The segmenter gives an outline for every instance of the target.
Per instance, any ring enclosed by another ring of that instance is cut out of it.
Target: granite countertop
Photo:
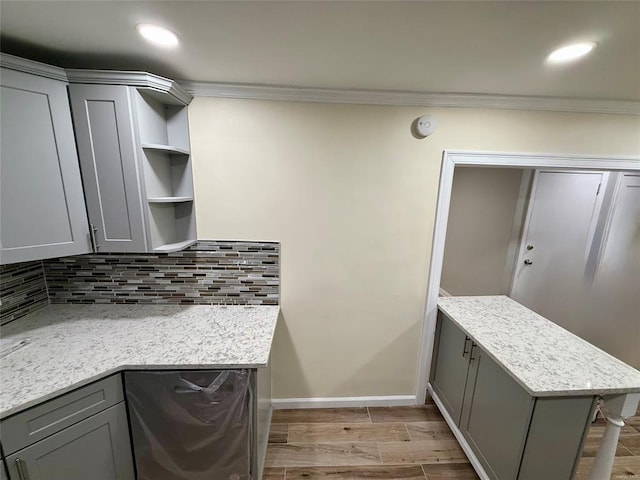
[[[506,296],[442,297],[438,299],[438,307],[493,359],[500,365],[533,396],[573,396],[640,392],[640,372]]]
[[[279,310],[279,306],[200,306],[150,305],[49,305],[2,327],[2,338],[6,340],[29,338],[28,344],[0,359],[0,419],[51,398],[119,371],[130,369],[259,368],[267,365]]]

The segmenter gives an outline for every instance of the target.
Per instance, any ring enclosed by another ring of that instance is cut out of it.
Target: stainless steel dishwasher
[[[200,371],[138,371],[125,373],[125,387],[127,396],[135,462],[138,480],[251,480],[253,425],[252,427],[253,388],[250,370],[204,370]]]

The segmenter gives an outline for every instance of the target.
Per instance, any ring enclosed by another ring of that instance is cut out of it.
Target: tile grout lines
[[[274,430],[271,470],[267,470],[269,480],[371,480],[373,474],[377,479],[434,480],[463,480],[478,479],[466,457],[460,457],[451,444],[450,432],[444,420],[433,406],[418,407],[366,407],[356,408],[282,412],[274,423],[280,426]],[[616,471],[635,474],[640,472],[640,444],[633,438],[640,438],[637,417],[621,437],[629,439],[625,445],[618,443],[620,462]],[[584,456],[577,479],[583,480],[585,472],[593,461],[593,447],[588,456]],[[602,423],[592,430],[594,437],[601,437]]]
[[[421,469],[424,477],[425,477],[425,480],[429,480],[428,478],[423,464],[420,464]]]

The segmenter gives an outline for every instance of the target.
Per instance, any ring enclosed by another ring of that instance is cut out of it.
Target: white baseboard
[[[393,406],[411,406],[417,404],[417,399],[415,395],[395,395],[391,396],[370,396],[348,397],[321,397],[299,398],[290,398],[272,399],[273,409],[293,409],[316,408],[362,407]]]

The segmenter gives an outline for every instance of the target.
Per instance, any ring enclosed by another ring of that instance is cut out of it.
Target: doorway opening
[[[535,170],[546,169],[574,171],[640,172],[640,158],[615,156],[601,157],[581,155],[528,154],[481,152],[444,151],[443,155],[430,265],[425,316],[422,333],[419,363],[417,371],[416,393],[417,403],[424,403],[429,373],[431,366],[431,357],[433,345],[437,310],[437,300],[440,292],[445,246],[455,167],[511,168]],[[515,251],[510,254],[515,257]]]

